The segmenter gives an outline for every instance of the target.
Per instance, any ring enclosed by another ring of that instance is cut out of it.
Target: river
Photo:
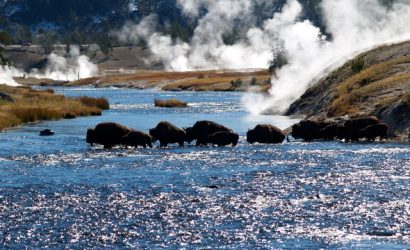
[[[277,116],[249,116],[241,104],[241,93],[175,92],[160,92],[153,90],[98,89],[86,88],[56,88],[56,92],[71,96],[85,95],[109,98],[111,110],[105,111],[101,117],[88,117],[30,124],[0,133],[0,248],[107,248],[111,249],[126,248],[200,248],[204,249],[227,248],[300,249],[315,248],[362,248],[399,249],[408,248],[410,241],[410,144],[396,143],[291,142],[280,145],[248,145],[245,140],[246,131],[259,123],[271,123],[285,129],[298,120]],[[233,129],[241,135],[238,147],[196,147],[192,146],[147,149],[115,148],[107,151],[101,147],[91,147],[85,143],[86,129],[104,121],[115,121],[146,132],[160,121],[167,120],[181,127],[192,126],[196,120],[213,120]],[[191,107],[175,109],[154,108],[153,98],[173,98],[187,101]],[[39,137],[38,132],[49,127],[57,134],[52,137]]]

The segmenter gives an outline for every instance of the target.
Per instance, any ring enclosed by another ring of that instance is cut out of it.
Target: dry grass
[[[90,78],[68,83],[68,85],[87,85],[114,86],[118,84],[123,84],[145,88],[148,88],[160,86],[165,90],[175,89],[196,90],[236,90],[228,85],[232,80],[241,79],[249,85],[250,81],[254,76],[257,80],[257,86],[263,86],[267,85],[266,80],[270,78],[269,72],[266,70],[253,71],[247,72],[221,71],[212,70],[214,71],[200,71],[178,72],[156,71],[141,71],[134,74],[113,75]]]
[[[95,115],[101,115],[101,109],[95,105],[91,105],[91,102],[87,105],[77,99],[69,98],[59,95],[54,94],[49,90],[34,90],[28,87],[12,87],[4,85],[0,85],[0,91],[4,92],[10,95],[14,98],[15,102],[3,102],[0,106],[0,130],[19,125],[23,123],[39,121],[40,120],[53,120],[71,117]],[[99,102],[95,101],[96,105]]]
[[[102,110],[107,110],[110,108],[108,100],[104,98],[93,98],[85,96],[81,97],[78,99],[85,105],[89,107],[96,107]]]
[[[360,113],[360,105],[357,104],[365,102],[372,96],[386,89],[392,89],[395,85],[399,86],[399,85],[408,83],[410,79],[410,74],[404,73],[400,74],[388,73],[390,72],[394,72],[393,68],[399,64],[410,63],[410,57],[406,56],[374,65],[347,79],[338,86],[337,91],[337,96],[329,108],[329,115],[334,116],[338,116],[355,113]],[[379,99],[378,103],[386,104],[389,100],[394,98],[385,97],[384,99]]]
[[[163,100],[155,99],[155,101],[154,102],[156,107],[164,107],[168,108],[181,107],[186,107],[189,105],[185,102],[183,102],[179,100],[175,99]]]

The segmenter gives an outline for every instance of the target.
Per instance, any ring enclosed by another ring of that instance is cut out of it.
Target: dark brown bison
[[[321,137],[325,140],[334,140],[335,138],[340,139],[340,140],[345,138],[346,136],[346,130],[344,124],[333,123],[320,130],[319,133],[320,137]]]
[[[224,131],[228,132],[232,132],[232,130],[224,126],[219,124],[212,121],[209,121],[205,120],[203,121],[199,121],[195,123],[193,127],[190,127],[185,129],[186,135],[185,141],[189,143],[193,141],[194,140],[196,140],[196,144],[197,146],[202,145],[206,145],[208,136],[217,132]]]
[[[141,146],[145,148],[148,147],[152,148],[153,147],[152,144],[153,138],[149,135],[140,131],[131,131],[131,132],[127,134],[122,137],[122,144],[126,146],[130,146],[135,147]]]
[[[302,139],[306,141],[310,141],[318,139],[323,139],[323,137],[320,132],[322,129],[332,124],[330,123],[332,122],[322,121],[305,120],[293,125],[291,135],[296,139]]]
[[[272,144],[281,143],[285,140],[286,136],[286,133],[280,129],[272,125],[264,124],[262,125],[257,125],[254,129],[250,130],[248,130],[247,135],[247,142],[251,144],[256,143],[254,142],[263,143],[267,143]]]
[[[376,124],[380,123],[377,117],[373,116],[368,116],[370,117],[353,118],[348,120],[344,123],[344,125],[346,129],[346,135],[345,137],[346,141],[358,141],[360,137],[359,135],[359,131],[365,128],[370,125]]]
[[[379,140],[388,139],[388,129],[389,129],[388,125],[383,123],[378,123],[380,124],[373,124],[366,127],[365,128],[358,131],[358,136],[359,138],[363,138],[369,141],[373,141],[378,137],[381,139]]]
[[[239,135],[236,133],[225,131],[220,131],[208,136],[207,141],[207,143],[209,143],[213,145],[222,146],[226,146],[230,144],[233,146],[236,146],[238,142],[239,138]]]
[[[86,139],[87,143],[94,144],[101,144],[106,148],[110,148],[114,146],[122,144],[122,138],[127,134],[133,131],[132,129],[117,123],[109,122],[105,123],[101,123],[97,125],[94,129],[88,129]]]
[[[183,147],[186,134],[185,131],[179,128],[168,122],[164,121],[161,121],[156,127],[149,130],[149,134],[153,137],[154,142],[158,140],[160,141],[160,145],[161,147],[165,147],[170,143],[178,143],[181,147],[182,145]]]

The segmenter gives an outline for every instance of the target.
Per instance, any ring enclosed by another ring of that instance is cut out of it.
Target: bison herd
[[[186,143],[196,142],[196,146],[204,146],[209,145],[218,146],[237,145],[239,139],[239,135],[228,128],[215,122],[206,120],[196,122],[192,127],[184,128],[179,128],[172,124],[166,121],[160,122],[156,127],[149,130],[149,134],[139,131],[117,123],[110,122],[98,124],[95,128],[88,129],[86,139],[87,143],[104,145],[105,149],[120,145],[136,147],[140,146],[145,148],[148,147],[152,148],[154,142],[159,141],[161,147],[166,147],[170,144],[178,144],[182,146]],[[383,139],[387,139],[388,127],[386,124],[382,123],[375,117],[365,117],[346,120],[337,120],[332,122],[322,121],[305,120],[293,125],[290,135],[275,126],[266,124],[258,125],[253,129],[249,130],[246,135],[246,141],[251,144],[256,143],[276,144],[281,143],[286,139],[289,140],[289,135],[296,139],[301,139],[306,141],[321,140],[333,140],[358,141],[362,139],[373,141],[377,138]]]
[[[358,141],[362,139],[369,141],[373,141],[377,138],[384,139],[388,139],[388,125],[380,122],[377,117],[371,116],[370,117],[352,118],[353,119],[344,120],[340,119],[332,122],[328,121],[320,121],[304,120],[299,123],[292,126],[292,131],[291,135],[296,139],[302,139],[306,141],[319,140],[334,140],[336,139],[348,141]]]

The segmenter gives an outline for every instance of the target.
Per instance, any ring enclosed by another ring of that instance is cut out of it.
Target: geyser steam
[[[332,41],[326,41],[317,38],[321,33],[313,32],[315,28],[309,25],[297,31],[301,24],[296,18],[300,13],[292,12],[281,14],[294,18],[295,22],[282,29],[278,29],[278,38],[284,41],[284,45],[289,56],[290,64],[280,69],[277,73],[277,77],[273,80],[269,98],[250,96],[244,97],[244,102],[251,113],[258,114],[268,109],[272,112],[280,113],[286,110],[290,104],[303,94],[306,89],[330,71],[340,66],[353,56],[358,53],[381,44],[392,43],[410,39],[410,29],[408,25],[410,21],[410,1],[397,1],[389,8],[374,0],[323,0],[321,4],[328,33],[332,35]],[[300,3],[290,0],[286,9],[291,9],[291,5],[298,5]],[[267,22],[277,22],[275,17]]]
[[[47,57],[48,61],[44,73],[39,73],[35,70],[29,74],[31,76],[41,78],[48,78],[56,80],[65,81],[72,81],[84,78],[95,76],[98,72],[98,67],[93,63],[90,60],[87,56],[80,54],[80,50],[78,46],[69,46],[69,52],[67,56],[63,56],[56,52],[53,52]]]
[[[245,95],[243,101],[251,113],[259,114],[267,109],[278,113],[282,112],[312,84],[327,72],[336,68],[356,54],[380,44],[391,43],[410,39],[410,29],[408,25],[410,21],[410,2],[406,0],[395,0],[391,6],[383,6],[378,0],[322,0],[320,4],[328,33],[332,35],[331,40],[325,38],[319,28],[315,27],[310,20],[301,20],[302,6],[297,0],[288,0],[280,13],[276,13],[259,27],[254,25],[253,10],[255,4],[265,2],[268,6],[275,1],[265,0],[222,0],[218,1],[208,0],[178,0],[178,4],[188,16],[198,17],[201,9],[207,9],[206,14],[200,18],[190,43],[174,40],[169,36],[156,32],[156,16],[149,16],[137,25],[127,24],[118,35],[123,41],[134,41],[145,40],[155,56],[151,59],[163,62],[168,70],[182,71],[200,69],[227,69],[266,68],[273,55],[272,50],[280,44],[288,56],[289,64],[280,69],[272,81],[273,86],[268,98],[252,95]],[[223,35],[232,31],[234,25],[239,19],[244,25],[243,36],[233,44],[227,45],[223,39]]]
[[[72,81],[97,75],[99,71],[98,66],[93,63],[86,55],[81,55],[80,50],[78,46],[70,46],[67,54],[61,51],[66,49],[60,49],[60,51],[54,51],[47,56],[47,64],[43,72],[39,72],[37,68],[28,73],[13,67],[0,67],[0,84],[19,85],[12,77],[21,77],[23,76],[39,78],[47,78],[62,81]],[[95,49],[95,46],[91,46],[91,49]]]

